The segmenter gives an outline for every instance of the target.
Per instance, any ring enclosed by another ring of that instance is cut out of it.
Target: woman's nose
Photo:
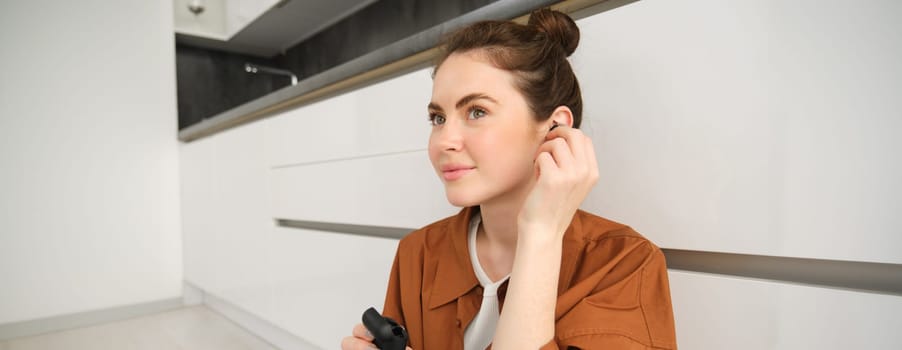
[[[450,120],[449,120],[439,128],[433,135],[434,141],[439,148],[444,151],[457,151],[461,150],[463,142],[463,137],[460,125]]]

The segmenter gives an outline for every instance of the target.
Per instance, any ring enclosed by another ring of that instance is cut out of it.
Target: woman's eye
[[[469,119],[476,119],[484,117],[487,113],[486,111],[480,108],[476,107],[469,109]]]
[[[430,124],[434,126],[439,125],[441,125],[445,123],[445,117],[441,115],[434,114],[430,114],[429,118]]]

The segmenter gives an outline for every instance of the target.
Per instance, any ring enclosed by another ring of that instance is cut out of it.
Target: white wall
[[[180,297],[182,270],[174,53],[171,1],[141,1],[113,2],[95,1],[5,2],[0,6],[0,64],[3,72],[0,81],[0,273],[0,324]]]
[[[902,139],[894,136],[902,129],[902,101],[892,98],[902,90],[902,25],[897,19],[902,10],[897,2],[714,0],[645,0],[579,20],[583,39],[573,61],[582,83],[585,102],[584,131],[594,137],[602,178],[583,208],[631,225],[664,248],[902,264],[899,210],[902,196]],[[425,69],[181,146],[187,280],[323,348],[335,348],[367,305],[381,305],[395,241],[273,226],[274,218],[416,228],[456,211],[446,203],[440,183],[429,170],[425,150],[428,131],[424,108],[432,85]],[[679,345],[687,349],[900,348],[902,336],[890,328],[902,321],[902,297],[709,274],[670,271]]]
[[[676,1],[644,0],[579,21],[586,34],[574,58],[587,97],[585,130],[597,136],[602,176],[586,207],[626,221],[667,247],[770,255],[896,263],[902,263],[902,235],[895,234],[902,223],[902,158],[901,153],[902,101],[896,97],[902,89],[902,27],[899,21],[902,3],[891,1],[805,1],[706,0]]]
[[[454,212],[439,191],[411,192],[407,186],[438,189],[440,181],[432,175],[424,150],[428,127],[421,102],[429,99],[429,74],[424,70],[404,76],[186,144],[181,147],[182,198],[185,239],[185,279],[192,284],[324,349],[336,348],[368,306],[382,307],[388,274],[397,244],[397,240],[276,227],[274,217],[348,223],[375,224],[404,227],[434,220]],[[387,212],[404,202],[421,204],[416,209]]]

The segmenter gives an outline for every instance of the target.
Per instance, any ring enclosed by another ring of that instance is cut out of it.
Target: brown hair
[[[454,32],[443,40],[443,50],[436,62],[433,74],[450,55],[456,52],[465,52],[479,49],[491,63],[497,67],[511,72],[515,75],[516,87],[524,96],[537,121],[547,120],[556,107],[563,105],[569,107],[573,115],[573,127],[578,128],[581,122],[582,102],[579,84],[567,59],[575,50],[579,41],[579,29],[570,17],[560,12],[547,9],[542,9],[532,12],[527,24],[523,25],[509,21],[484,21],[475,23]]]

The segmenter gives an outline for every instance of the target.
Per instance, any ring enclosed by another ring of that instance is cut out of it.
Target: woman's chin
[[[449,203],[454,206],[459,207],[467,207],[474,206],[479,204],[479,200],[473,195],[465,193],[462,193],[462,191],[451,191],[446,189],[446,197]]]

